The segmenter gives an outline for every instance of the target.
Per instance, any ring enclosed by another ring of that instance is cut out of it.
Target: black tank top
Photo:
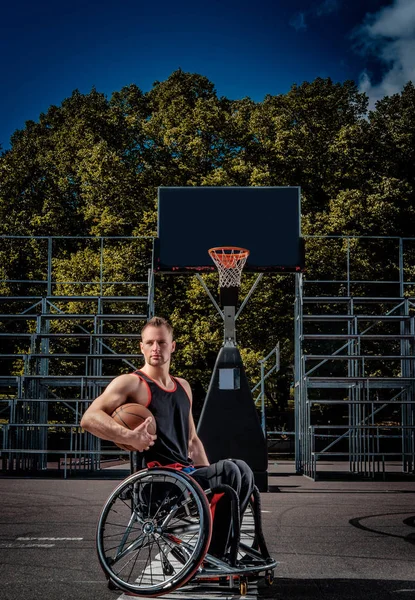
[[[157,438],[154,445],[147,451],[143,452],[143,459],[146,464],[156,460],[162,465],[178,463],[191,466],[192,462],[188,456],[189,428],[190,400],[188,395],[180,383],[175,378],[171,377],[175,387],[170,391],[163,388],[141,371],[137,370],[133,373],[141,378],[147,385],[149,390],[149,400],[147,406],[155,417],[157,428]]]

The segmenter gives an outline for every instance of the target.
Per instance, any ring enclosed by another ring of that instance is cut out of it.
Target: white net
[[[219,287],[239,287],[241,282],[241,276],[244,266],[249,255],[249,251],[243,248],[231,247],[223,247],[219,248],[213,248],[209,250],[209,254],[217,267],[219,272]]]

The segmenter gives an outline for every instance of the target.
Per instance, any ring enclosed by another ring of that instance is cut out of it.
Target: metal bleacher
[[[152,238],[94,238],[98,266],[91,281],[78,281],[76,254],[84,252],[83,244],[90,244],[91,238],[72,238],[71,251],[62,247],[67,238],[27,238],[14,236],[0,240],[0,251],[13,245],[15,256],[21,259],[30,243],[40,255],[40,273],[22,273],[19,279],[11,277],[6,265],[1,283],[5,292],[0,297],[0,388],[1,468],[4,473],[32,473],[60,469],[65,475],[72,470],[100,471],[103,462],[118,459],[123,451],[83,431],[79,425],[84,410],[114,376],[137,367],[141,358],[139,346],[141,327],[153,313],[153,278],[151,268]],[[118,279],[114,278],[111,245],[113,241],[127,253],[133,248],[139,259],[134,265],[134,276],[127,280],[123,271]],[[59,267],[59,260],[67,260],[73,258],[73,268],[69,273],[70,281],[57,278],[55,272]]]
[[[31,474],[60,469],[65,476],[71,471],[94,472],[127,453],[81,430],[79,423],[85,409],[115,375],[137,368],[142,363],[139,348],[141,326],[154,312],[153,238],[75,238],[7,236],[0,238],[0,465],[5,474]],[[296,274],[294,350],[295,432],[295,471],[317,480],[324,461],[343,463],[348,472],[368,477],[387,476],[390,471],[414,474],[415,460],[415,239],[330,236],[305,236],[307,272]],[[252,391],[261,390],[256,402],[262,411],[262,426],[265,432],[265,358],[261,363],[261,381]],[[279,370],[279,347],[267,356],[277,357],[271,372]],[[330,252],[323,254],[324,244],[330,245]]]
[[[414,282],[409,279],[413,257],[414,240],[399,238],[349,238],[334,236],[329,241],[336,240],[342,244],[345,268],[343,278],[338,271],[336,277],[324,275],[324,266],[310,277],[299,275],[297,281],[295,318],[296,328],[295,386],[296,404],[296,467],[298,472],[315,479],[321,474],[320,464],[324,461],[334,463],[344,461],[350,473],[360,474],[365,477],[386,476],[389,471],[414,474],[415,462],[415,323],[415,305]],[[355,247],[362,239],[367,246],[371,243],[370,253],[387,256],[381,243],[395,243],[396,270],[391,272],[377,270],[378,278],[353,274],[353,261],[351,246]],[[306,242],[313,243],[318,239],[310,237]],[[318,243],[323,244],[328,240],[319,238]]]

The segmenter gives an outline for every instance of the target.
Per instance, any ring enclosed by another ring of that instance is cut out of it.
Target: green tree
[[[107,281],[133,280],[138,272],[145,274],[151,263],[147,240],[140,240],[134,245],[107,242],[101,260],[101,248],[96,236],[155,236],[157,231],[157,187],[162,186],[270,186],[293,185],[302,187],[302,233],[310,235],[411,235],[414,228],[414,155],[415,87],[409,83],[400,94],[381,100],[368,116],[366,97],[353,82],[336,83],[327,78],[292,86],[287,94],[267,95],[263,102],[218,97],[213,83],[204,76],[179,69],[144,93],[134,84],[113,93],[109,99],[94,89],[87,95],[77,91],[13,135],[11,148],[0,155],[0,235],[61,235],[94,236],[87,244],[77,239],[53,251],[53,273],[59,281],[84,281],[90,277],[97,282],[102,271]],[[176,372],[189,378],[201,399],[222,340],[222,322],[196,278],[160,276],[156,280],[156,310],[172,320],[177,329],[179,345],[174,359]],[[267,354],[279,340],[286,371],[293,362],[293,277],[266,275],[238,320],[238,338],[251,381],[255,382],[259,372],[258,359]],[[29,239],[25,242],[3,240],[0,249],[1,279],[44,280],[46,240]],[[307,278],[344,273],[347,242],[307,241]],[[355,273],[368,277],[380,269],[393,274],[399,258],[381,246],[376,248],[352,241]],[[115,295],[125,292],[121,287],[95,284],[87,289],[62,282],[54,293],[71,294],[81,293]],[[244,274],[241,292],[243,298],[254,278]],[[2,284],[2,294],[23,292],[18,286]],[[217,274],[205,275],[207,283],[216,294]],[[39,286],[33,283],[24,293],[39,293]]]

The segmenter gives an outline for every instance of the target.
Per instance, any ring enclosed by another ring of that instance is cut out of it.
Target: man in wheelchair
[[[257,538],[263,559],[269,559],[262,533],[259,505],[259,493],[255,487],[253,474],[249,466],[242,460],[229,459],[210,464],[202,443],[197,435],[192,413],[192,394],[190,386],[186,380],[170,375],[170,362],[175,346],[172,327],[165,319],[154,317],[142,328],[140,345],[145,361],[144,367],[134,372],[116,377],[107,387],[101,395],[94,400],[83,416],[80,426],[102,439],[110,440],[117,444],[132,447],[142,454],[143,467],[169,466],[184,472],[206,490],[211,501],[211,512],[214,517],[214,525],[208,552],[211,556],[226,561],[234,567],[237,563],[242,518],[249,504],[253,507],[253,516],[258,533]],[[120,426],[110,417],[116,409],[127,402],[135,402],[149,408],[155,418],[157,426],[157,435],[152,435],[149,430],[151,416],[133,430]],[[153,503],[159,494],[152,485]],[[147,493],[143,487],[141,494]]]

